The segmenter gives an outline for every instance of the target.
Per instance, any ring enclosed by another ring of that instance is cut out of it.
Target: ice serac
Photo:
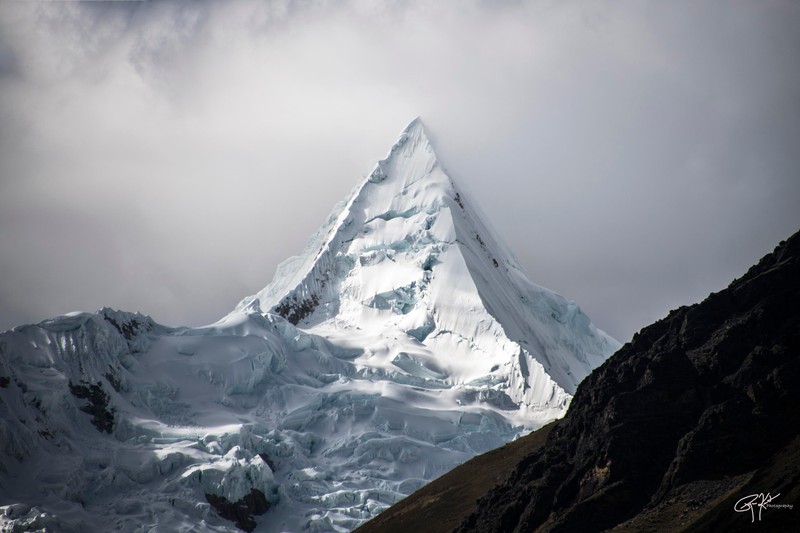
[[[439,161],[419,117],[409,124],[389,153],[330,219],[301,257],[282,265],[271,285],[241,303],[238,308],[277,313],[303,329],[319,333],[335,343],[347,344],[357,330],[380,333],[356,361],[368,366],[395,369],[421,379],[440,381],[446,387],[490,384],[496,401],[520,407],[526,420],[545,421],[561,415],[578,383],[620,346],[617,342],[595,327],[575,303],[530,282],[514,258],[481,216],[470,198],[458,189]]]

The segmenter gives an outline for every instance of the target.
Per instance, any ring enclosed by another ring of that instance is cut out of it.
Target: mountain
[[[388,154],[312,240],[304,255],[281,265],[271,285],[237,305],[237,311],[273,312],[302,327],[346,345],[361,330],[381,333],[378,342],[370,340],[370,365],[393,371],[398,368],[421,379],[465,383],[480,381],[504,383],[502,403],[520,405],[526,419],[550,420],[562,410],[579,382],[620,345],[593,326],[575,303],[530,282],[511,254],[479,216],[474,205],[457,188],[438,160],[420,119],[414,119]]]
[[[418,530],[419,524],[429,524],[425,531],[492,532],[545,532],[756,531],[787,532],[800,530],[800,511],[794,507],[800,497],[800,340],[800,232],[787,240],[722,292],[711,295],[701,303],[672,311],[666,318],[646,328],[581,383],[564,419],[456,468],[359,529],[359,533]]]
[[[10,531],[180,530],[205,531],[349,531],[453,467],[563,415],[577,384],[620,345],[595,327],[573,302],[531,283],[439,163],[420,120],[409,124],[389,153],[312,239],[304,254],[281,264],[272,283],[213,325],[197,328],[162,326],[143,314],[103,309],[95,313],[74,313],[0,334],[0,526]]]

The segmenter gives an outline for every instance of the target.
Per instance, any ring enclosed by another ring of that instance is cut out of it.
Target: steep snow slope
[[[506,248],[480,218],[470,200],[460,193],[437,159],[420,119],[413,120],[389,153],[314,239],[303,257],[292,259],[279,269],[274,281],[259,293],[242,301],[236,309],[276,312],[306,330],[313,331],[341,343],[359,331],[382,334],[379,342],[368,345],[364,355],[355,360],[371,367],[402,370],[421,379],[436,380],[448,386],[491,383],[507,403],[521,406],[524,420],[542,422],[560,414],[578,383],[620,345],[593,326],[575,303],[530,282]]]
[[[348,531],[452,467],[562,414],[577,382],[618,345],[594,327],[573,303],[530,283],[439,165],[419,120],[409,126],[389,155],[319,232],[303,257],[285,262],[270,285],[219,322],[205,328],[168,328],[155,323],[147,316],[109,310],[60,317],[0,334],[0,526],[9,530],[229,531],[238,528],[263,531]]]

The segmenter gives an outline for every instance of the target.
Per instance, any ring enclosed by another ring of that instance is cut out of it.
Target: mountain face
[[[593,326],[575,303],[530,282],[512,256],[482,220],[439,163],[419,118],[408,126],[390,152],[316,236],[303,257],[294,258],[280,267],[274,281],[259,293],[242,301],[236,311],[273,312],[306,329],[344,343],[360,330],[383,333],[368,348],[370,366],[404,371],[421,379],[452,383],[503,383],[501,403],[520,406],[526,419],[549,420],[563,408],[579,382],[620,345]]]
[[[273,282],[214,325],[198,328],[172,328],[155,323],[149,316],[107,309],[58,317],[0,334],[0,529],[12,531],[181,530],[204,531],[349,531],[453,467],[563,414],[579,381],[619,346],[595,327],[574,303],[531,283],[439,164],[420,121],[415,119],[369,177],[335,212],[301,256],[282,263]]]
[[[435,523],[447,525],[427,531],[492,532],[529,532],[756,531],[787,532],[800,530],[800,512],[796,507],[800,493],[800,328],[800,232],[784,242],[721,293],[711,295],[701,303],[673,311],[666,318],[646,328],[580,384],[566,416],[540,434],[539,430],[503,449],[459,467],[364,526],[359,532],[414,530],[411,524],[434,520],[428,509],[437,508]],[[478,469],[498,474],[478,487],[470,487],[473,503],[448,517],[445,509],[458,509],[460,497],[447,496],[447,488],[479,478]],[[503,459],[517,454],[513,465],[504,464]]]

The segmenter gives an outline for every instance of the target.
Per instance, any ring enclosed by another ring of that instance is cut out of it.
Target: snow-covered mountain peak
[[[379,161],[367,179],[367,183],[377,184],[384,183],[382,196],[399,195],[405,197],[405,204],[423,203],[426,198],[419,195],[421,189],[430,187],[432,181],[436,181],[441,188],[436,191],[443,197],[452,187],[452,183],[448,176],[441,172],[433,172],[438,163],[435,151],[421,120],[418,116],[405,128],[385,158]]]
[[[451,179],[438,168],[437,158],[420,118],[415,118],[403,131],[384,159],[380,160],[369,175],[353,192],[348,200],[338,205],[327,222],[311,240],[302,256],[292,258],[280,266],[271,284],[254,296],[243,300],[236,310],[275,310],[293,323],[305,321],[319,303],[332,303],[328,297],[335,296],[331,290],[323,291],[332,279],[331,262],[348,269],[341,257],[346,255],[352,263],[358,260],[369,262],[374,260],[380,247],[386,247],[390,256],[415,239],[413,235],[419,227],[432,225],[434,215],[449,201],[456,197]]]
[[[502,384],[510,402],[538,410],[563,409],[579,381],[619,345],[595,327],[574,303],[530,282],[511,255],[440,164],[419,117],[407,126],[388,154],[319,231],[302,256],[282,264],[271,284],[239,304],[236,311],[276,313],[303,329],[323,335],[335,342],[348,344],[356,331],[376,333],[359,362],[367,366],[398,369],[417,375],[434,376],[449,386],[484,381]],[[414,364],[423,369],[409,371]],[[404,363],[407,356],[415,363]]]
[[[573,302],[531,283],[465,194],[459,190],[438,160],[420,119],[412,121],[388,153],[311,239],[303,254],[281,264],[272,282],[217,323],[204,328],[168,328],[143,315],[105,309],[56,318],[0,335],[0,530],[91,531],[109,529],[126,532],[147,530],[347,532],[451,468],[564,414],[577,383],[619,346],[595,327]]]

